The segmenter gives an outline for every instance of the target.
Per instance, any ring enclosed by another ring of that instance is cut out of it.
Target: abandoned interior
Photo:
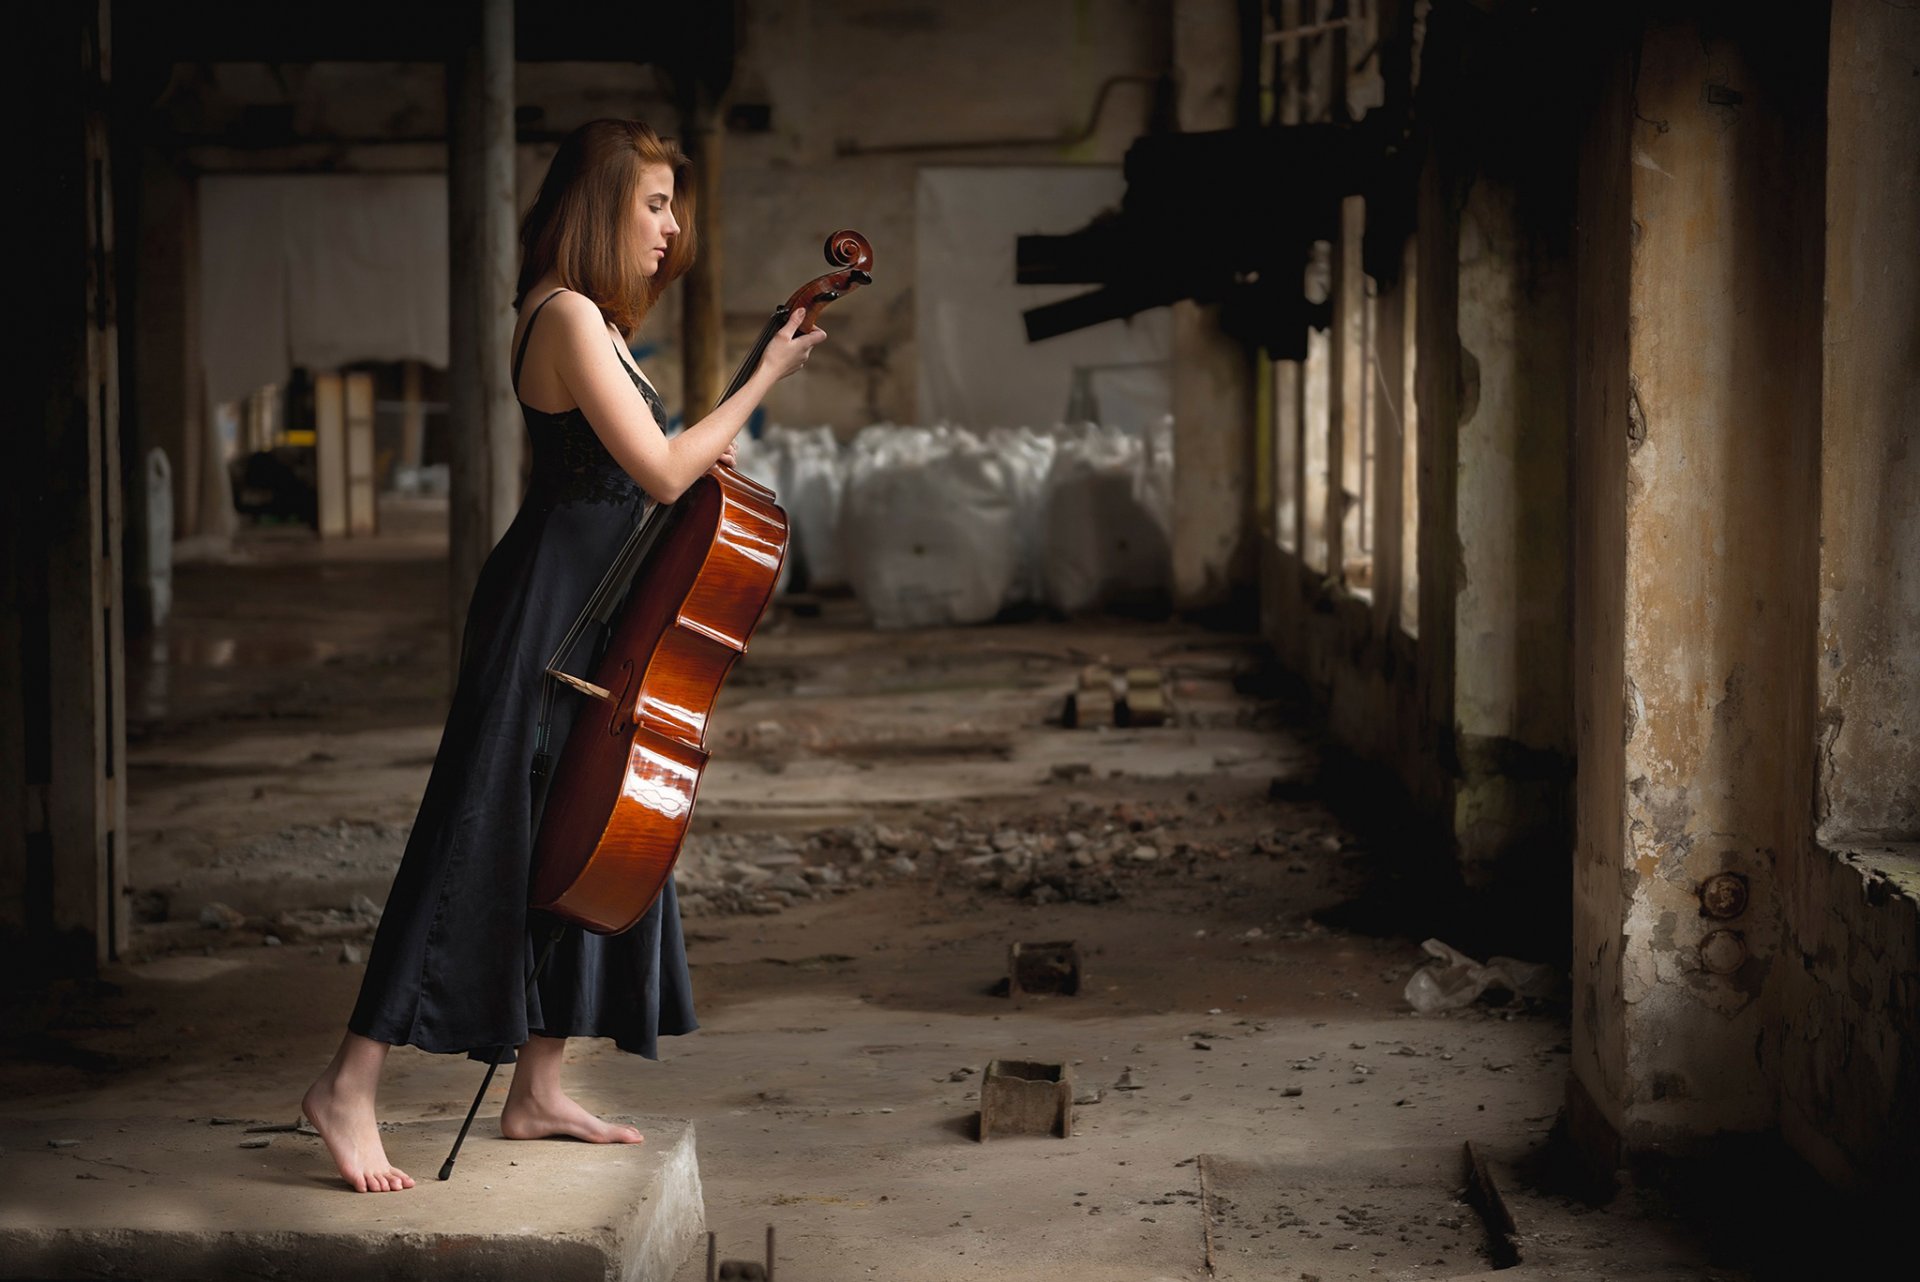
[[[1847,1278],[1907,1271],[1920,1126],[1920,7],[1888,0],[1588,4],[1517,0],[758,0],[283,6],[47,0],[12,14],[27,168],[12,353],[26,400],[0,467],[0,932],[8,957],[0,1119],[0,1277],[1007,1280]],[[514,1066],[492,1079],[452,1180],[431,1179],[482,1079],[475,1060],[396,1047],[378,1097],[384,1147],[417,1187],[356,1197],[300,1115],[301,1092],[336,1046],[437,751],[475,576],[521,501],[528,441],[508,375],[518,223],[566,134],[605,116],[645,119],[693,157],[701,255],[630,342],[677,424],[697,421],[839,227],[871,241],[871,282],[834,305],[818,365],[778,385],[740,439],[739,469],[774,489],[792,525],[778,588],[715,704],[701,795],[674,872],[699,1025],[646,1059],[590,1038],[568,1043],[572,1089],[645,1144],[510,1143],[496,1125]]]

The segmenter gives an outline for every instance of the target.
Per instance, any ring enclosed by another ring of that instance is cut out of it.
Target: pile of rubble
[[[984,826],[962,814],[933,814],[923,826],[909,828],[867,823],[825,828],[800,838],[774,833],[704,833],[688,837],[674,875],[683,915],[774,913],[803,900],[823,898],[898,878],[936,873],[946,886],[1011,897],[1035,905],[1063,902],[1102,903],[1123,897],[1129,878],[1183,868],[1194,860],[1231,854],[1218,844],[1177,835],[1150,810],[1075,801],[1061,814],[1021,818],[1017,825]]]

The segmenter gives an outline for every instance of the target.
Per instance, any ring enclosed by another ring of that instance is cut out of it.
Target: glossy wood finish
[[[718,463],[659,518],[666,522],[622,609],[591,683],[606,694],[591,699],[577,716],[554,772],[535,845],[531,904],[598,933],[618,933],[634,925],[659,896],[681,849],[706,761],[705,735],[718,690],[766,610],[788,547],[788,521],[770,489]],[[835,269],[801,286],[771,318],[728,393],[741,387],[787,316],[800,306],[808,309],[800,332],[810,331],[829,304],[871,281],[872,246],[858,231],[841,230],[826,238],[825,256]]]
[[[557,764],[536,843],[532,905],[599,933],[617,933],[631,927],[656,900],[679,854],[706,760],[705,735],[718,690],[766,609],[788,545],[788,520],[768,489],[720,465],[691,486],[665,518],[668,522],[644,567],[591,679],[612,694],[581,709]]]
[[[816,278],[794,292],[784,307],[788,314],[802,307],[808,308],[808,314],[798,330],[802,333],[809,332],[815,327],[821,313],[827,305],[855,289],[871,282],[872,249],[866,238],[856,230],[844,229],[831,234],[825,242],[824,253],[829,262],[842,264],[842,268]]]

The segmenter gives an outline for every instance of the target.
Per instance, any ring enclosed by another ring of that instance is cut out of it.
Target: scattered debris
[[[238,929],[245,925],[246,919],[244,915],[223,902],[215,901],[205,904],[200,910],[198,919],[201,926],[213,929],[224,930]]]
[[[1417,1013],[1426,1014],[1466,1007],[1488,991],[1504,991],[1523,998],[1544,998],[1553,995],[1559,979],[1550,966],[1496,956],[1483,965],[1440,940],[1430,938],[1421,945],[1424,952],[1441,963],[1418,969],[1408,981],[1403,996]]]
[[[1521,1260],[1516,1226],[1509,1208],[1495,1182],[1483,1156],[1469,1139],[1463,1145],[1468,1199],[1479,1213],[1488,1233],[1493,1268],[1502,1269],[1517,1265]]]
[[[248,1134],[295,1133],[315,1137],[319,1137],[319,1132],[310,1125],[304,1117],[294,1123],[253,1125],[246,1128]]]
[[[79,1139],[61,1138],[50,1138],[47,1142],[48,1147],[56,1149],[74,1147],[83,1142]]]
[[[245,1149],[260,1149],[268,1147],[272,1141],[267,1137],[259,1137],[240,1141],[238,1147]]]
[[[363,965],[367,957],[364,948],[357,944],[349,942],[343,944],[339,954],[339,961],[343,964]]]
[[[1144,1089],[1145,1083],[1135,1076],[1132,1066],[1128,1065],[1124,1067],[1120,1075],[1113,1084],[1113,1089],[1130,1091]]]

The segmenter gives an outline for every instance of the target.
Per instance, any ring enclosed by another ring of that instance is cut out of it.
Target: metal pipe
[[[1086,126],[1076,134],[1069,136],[1032,137],[932,141],[928,142],[866,145],[844,140],[836,144],[835,151],[838,156],[867,156],[887,154],[905,154],[1044,146],[1066,148],[1078,145],[1093,137],[1110,91],[1119,83],[1172,84],[1172,73],[1142,74],[1111,75],[1099,86]]]

